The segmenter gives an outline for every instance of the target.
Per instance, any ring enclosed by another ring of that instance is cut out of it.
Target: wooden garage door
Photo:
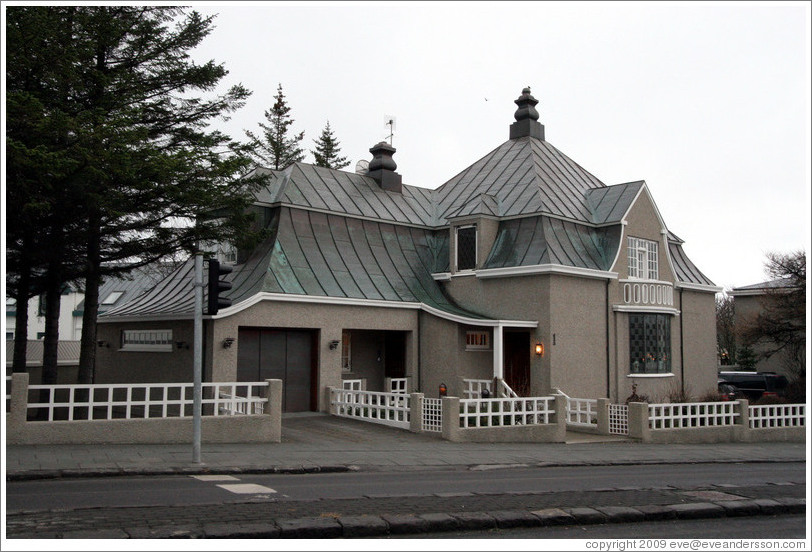
[[[315,375],[314,332],[305,330],[294,330],[255,328],[240,328],[238,342],[238,366],[237,375],[239,381],[262,381],[266,379],[279,379],[283,381],[283,412],[294,412],[316,410],[314,389]]]

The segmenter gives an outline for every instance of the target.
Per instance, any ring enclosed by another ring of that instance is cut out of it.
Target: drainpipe
[[[421,368],[422,354],[422,345],[421,322],[422,312],[418,311],[417,314],[417,326],[416,330],[417,348],[416,370],[417,390],[422,393],[422,382],[421,378],[422,372]]]
[[[607,278],[606,283],[606,300],[605,323],[605,340],[606,372],[606,397],[609,398],[611,389],[610,378],[610,370],[611,366],[610,359],[610,333],[609,329],[610,313],[610,301],[609,292],[610,282]]]
[[[683,289],[680,287],[679,299],[680,307],[680,311],[679,315],[680,319],[680,361],[681,383],[681,391],[684,396],[685,392],[684,367],[684,328],[683,321],[684,317],[683,298]]]

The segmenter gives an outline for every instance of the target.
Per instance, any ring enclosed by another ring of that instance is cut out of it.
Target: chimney
[[[394,171],[398,167],[392,157],[396,149],[384,141],[379,143],[368,150],[373,154],[373,158],[369,165],[367,174],[375,180],[383,190],[402,193],[402,176]]]
[[[518,108],[514,115],[516,122],[510,126],[510,140],[530,136],[544,141],[544,126],[538,122],[539,114],[535,107],[539,102],[530,94],[530,88],[527,87],[522,90],[522,95],[513,102],[517,104]]]

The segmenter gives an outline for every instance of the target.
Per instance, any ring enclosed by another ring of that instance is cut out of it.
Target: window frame
[[[119,350],[125,352],[172,352],[174,343],[173,338],[173,330],[166,328],[162,329],[121,330],[121,346]],[[148,337],[151,333],[153,337]]]
[[[629,375],[635,376],[646,375],[667,375],[672,373],[672,351],[671,314],[640,312],[638,313],[630,313],[628,319],[628,343]],[[640,319],[640,323],[643,330],[642,345],[643,351],[635,351],[632,344],[632,330],[636,318]],[[656,335],[649,337],[646,329],[652,325]],[[650,351],[648,346],[650,342],[654,342],[654,351]],[[653,325],[645,319],[654,318]],[[647,365],[654,368],[648,370]],[[664,331],[661,336],[661,327]]]
[[[628,257],[628,278],[640,280],[659,280],[659,242],[637,237],[629,236],[627,241]]]
[[[455,267],[457,271],[472,271],[476,269],[478,261],[478,231],[477,224],[468,224],[455,227]],[[473,261],[471,267],[460,268],[460,231],[464,230],[473,230]]]

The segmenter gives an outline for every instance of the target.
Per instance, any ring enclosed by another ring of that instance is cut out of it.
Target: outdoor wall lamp
[[[537,342],[535,345],[535,354],[540,357],[543,356],[544,352],[544,346],[541,342]]]
[[[178,349],[189,349],[189,346],[187,342],[183,341],[179,341],[175,343]]]
[[[339,340],[333,340],[329,342],[329,349],[331,350],[336,350],[340,342]]]
[[[440,397],[444,397],[447,396],[447,388],[445,384],[443,383],[442,382],[439,386],[439,395]]]
[[[235,338],[231,337],[228,337],[223,340],[223,348],[230,348],[235,341]]]

